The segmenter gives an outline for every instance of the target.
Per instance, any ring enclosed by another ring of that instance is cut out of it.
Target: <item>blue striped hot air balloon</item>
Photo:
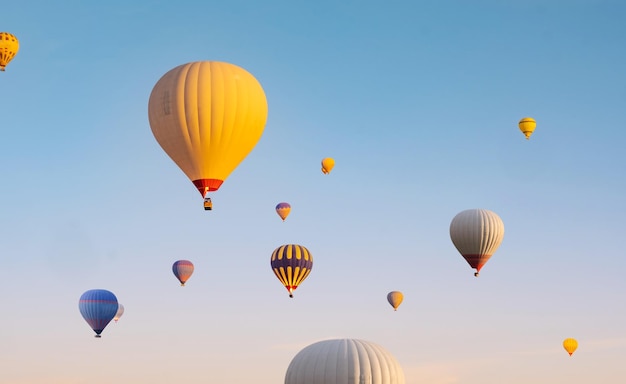
[[[103,330],[115,316],[118,310],[118,302],[116,296],[110,291],[102,289],[96,289],[92,290],[89,290],[82,294],[79,300],[79,309],[82,316],[96,334],[95,337],[100,338]]]
[[[308,249],[303,246],[294,244],[286,244],[275,249],[271,257],[271,266],[276,276],[289,292],[289,297],[293,297],[293,292],[310,273],[313,265],[313,259]]]

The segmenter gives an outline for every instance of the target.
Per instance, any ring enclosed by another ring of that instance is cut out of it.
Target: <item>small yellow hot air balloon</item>
[[[389,303],[394,309],[395,312],[399,306],[402,302],[403,300],[403,296],[402,292],[398,291],[392,291],[388,293],[387,298],[387,299]]]
[[[533,118],[527,117],[520,119],[519,125],[519,128],[526,138],[528,140],[534,131],[536,127],[536,122]]]
[[[335,164],[335,162],[333,158],[324,158],[321,163],[322,167],[322,172],[325,174],[329,174],[333,168]]]
[[[5,71],[6,66],[14,57],[17,53],[19,49],[19,42],[17,38],[13,34],[6,32],[0,32],[0,71]]]
[[[574,353],[578,346],[578,341],[572,338],[568,338],[563,341],[563,345],[564,349],[568,352],[571,357],[573,353]]]

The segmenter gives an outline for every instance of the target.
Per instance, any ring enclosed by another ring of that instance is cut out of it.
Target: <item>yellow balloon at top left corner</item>
[[[17,53],[19,49],[19,41],[13,34],[6,32],[0,32],[0,71],[5,71],[6,66],[14,57]]]

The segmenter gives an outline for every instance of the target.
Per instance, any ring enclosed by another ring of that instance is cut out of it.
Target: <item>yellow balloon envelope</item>
[[[181,65],[167,72],[155,85],[150,96],[148,108],[149,120],[152,131],[158,143],[194,184],[204,198],[209,191],[217,191],[230,174],[254,148],[262,135],[267,120],[268,108],[265,94],[260,84],[250,73],[238,66],[224,62],[200,61]]]
[[[568,338],[563,341],[563,345],[564,349],[568,352],[570,356],[574,353],[578,346],[578,341],[572,338]]]
[[[329,174],[333,168],[335,164],[335,162],[333,158],[324,158],[321,163],[322,167],[322,172],[325,174]]]
[[[403,299],[403,294],[399,291],[393,291],[388,293],[387,298],[387,299],[389,303],[394,309],[395,312],[401,303],[402,303]]]
[[[5,71],[6,66],[14,57],[17,53],[19,49],[19,42],[17,38],[13,35],[7,32],[0,32],[0,71]]]
[[[534,131],[536,127],[536,122],[533,118],[527,117],[524,118],[519,121],[519,128],[526,138],[528,140]]]

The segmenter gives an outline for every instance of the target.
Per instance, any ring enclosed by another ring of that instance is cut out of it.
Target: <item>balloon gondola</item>
[[[204,209],[207,210],[212,210],[213,208],[212,202],[211,199],[212,198],[206,197],[204,199]]]

